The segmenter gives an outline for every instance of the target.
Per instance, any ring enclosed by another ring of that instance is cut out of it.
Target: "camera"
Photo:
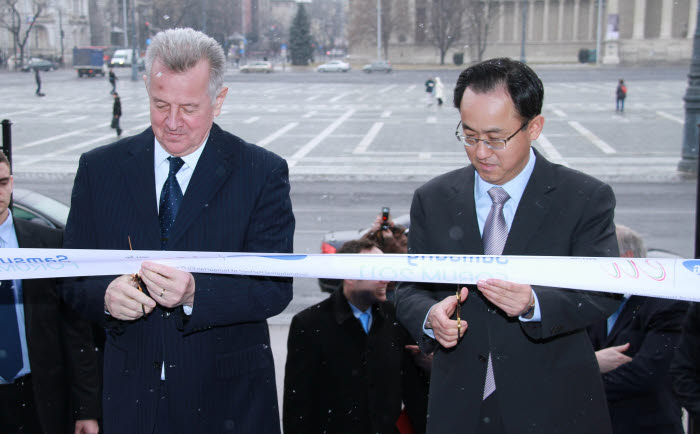
[[[381,225],[381,229],[382,231],[386,230],[390,228],[389,223],[389,215],[390,211],[389,207],[383,207],[382,210]]]

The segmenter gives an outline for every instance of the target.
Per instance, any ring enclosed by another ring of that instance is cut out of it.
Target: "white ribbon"
[[[436,255],[292,254],[154,251],[43,249],[5,249],[0,250],[0,280],[132,274],[138,271],[143,260],[153,261],[194,273],[373,280],[472,284],[482,279],[495,278],[519,283],[584,290],[620,293],[695,301],[700,301],[700,260],[692,259],[613,258],[524,256]]]

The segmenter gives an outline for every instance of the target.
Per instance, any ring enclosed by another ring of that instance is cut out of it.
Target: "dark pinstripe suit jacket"
[[[198,432],[271,433],[280,432],[273,362],[266,319],[281,312],[292,299],[291,279],[195,274],[196,291],[192,316],[186,316],[181,309],[167,309],[160,306],[145,319],[129,322],[104,317],[104,292],[114,276],[76,279],[64,295],[79,312],[106,326],[103,403],[105,432],[151,433],[157,402],[157,389],[164,360],[172,432],[193,433]],[[186,191],[166,249],[185,251],[291,252],[294,228],[286,161],[278,156],[227,133],[214,124]],[[71,209],[64,238],[65,248],[128,249],[128,236],[137,250],[160,250],[160,239],[155,190],[153,150],[154,136],[150,128],[140,134],[91,151],[81,156],[72,194]]]

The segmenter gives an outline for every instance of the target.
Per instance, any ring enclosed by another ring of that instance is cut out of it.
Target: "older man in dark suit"
[[[140,134],[82,155],[74,184],[64,246],[70,248],[200,251],[244,252],[291,252],[294,227],[286,162],[282,158],[222,130],[213,120],[219,114],[228,90],[223,84],[225,61],[222,48],[213,39],[191,29],[171,29],[155,35],[147,51],[145,81],[150,103],[151,127]],[[77,279],[66,296],[82,313],[106,326],[103,405],[106,431],[130,433],[277,433],[280,429],[272,353],[266,319],[281,312],[292,299],[292,279],[200,274],[194,274],[151,262],[144,262],[138,274],[143,281],[141,293],[137,279],[130,275]]]
[[[626,296],[617,311],[606,320],[599,321],[588,329],[600,368],[606,392],[614,434],[683,434],[680,404],[673,393],[669,366],[677,348],[688,303],[683,301],[631,295]],[[642,238],[634,231],[624,225],[615,225],[621,257],[644,258],[648,254]],[[640,267],[645,264],[630,264],[631,267]]]
[[[94,434],[98,432],[100,382],[97,360],[90,324],[80,319],[62,302],[54,279],[29,279],[2,282],[0,286],[0,432],[7,434],[21,433],[30,434]],[[59,248],[62,241],[61,231],[20,219],[15,219],[8,208],[13,188],[13,181],[7,157],[0,151],[0,247],[39,248]]]
[[[435,351],[431,381],[428,426],[429,433],[610,433],[610,422],[596,360],[585,327],[612,314],[619,304],[619,296],[528,285],[484,276],[472,287],[410,283],[400,284],[397,296],[397,316],[418,341],[425,352]],[[613,220],[615,199],[610,186],[577,171],[551,163],[530,146],[543,129],[544,119],[541,113],[544,89],[537,75],[523,63],[507,59],[492,59],[463,70],[455,87],[454,104],[462,116],[455,135],[465,147],[471,165],[437,177],[415,191],[411,209],[411,229],[409,235],[409,254],[461,254],[579,256],[618,256]],[[455,290],[459,291],[462,321],[457,325]]]

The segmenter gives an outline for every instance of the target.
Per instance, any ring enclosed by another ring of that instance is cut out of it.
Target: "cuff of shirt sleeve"
[[[426,315],[423,325],[423,332],[428,336],[433,339],[435,339],[435,336],[433,330],[431,329],[426,328],[427,320],[430,313],[432,309],[432,306],[431,308]]]
[[[189,306],[183,305],[183,310],[186,315],[191,316],[193,309],[194,308]]]
[[[535,303],[534,308],[534,312],[532,318],[524,318],[523,316],[519,316],[519,320],[523,322],[540,322],[541,320],[541,313],[540,311],[538,299],[535,291],[533,289],[532,293],[534,297]]]

